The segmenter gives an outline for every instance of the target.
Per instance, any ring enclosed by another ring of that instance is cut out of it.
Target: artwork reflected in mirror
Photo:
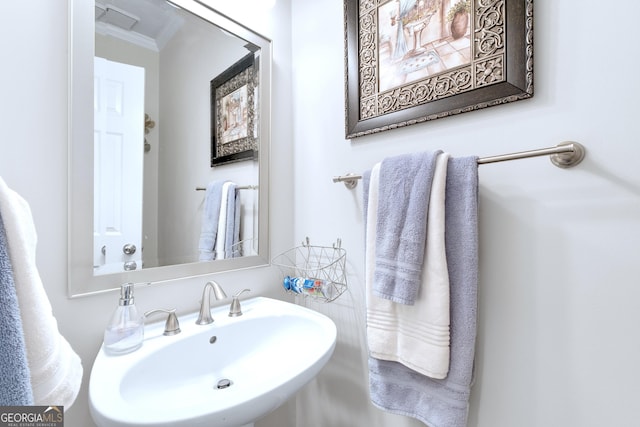
[[[227,163],[250,159],[257,155],[256,131],[259,122],[255,110],[255,106],[258,83],[256,78],[259,62],[253,53],[249,53],[211,81],[212,146],[211,151],[211,167]]]
[[[94,118],[94,205],[93,272],[99,275],[257,254],[259,168],[258,149],[259,139],[257,99],[258,75],[255,71],[242,87],[251,90],[242,97],[246,109],[233,116],[244,118],[244,137],[225,141],[226,148],[235,150],[212,168],[211,142],[216,125],[212,116],[211,82],[242,59],[257,64],[260,57],[259,47],[163,0],[111,0],[107,3],[95,2]],[[202,257],[204,241],[211,245],[211,256]],[[247,101],[252,109],[247,117]]]

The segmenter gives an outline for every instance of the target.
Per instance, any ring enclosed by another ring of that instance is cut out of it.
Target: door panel
[[[94,200],[94,274],[100,274],[123,271],[126,264],[131,269],[142,268],[142,210],[144,119],[144,68],[119,63],[96,57],[94,67],[94,189],[96,196]]]

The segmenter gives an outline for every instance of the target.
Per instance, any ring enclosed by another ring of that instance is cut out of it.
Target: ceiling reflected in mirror
[[[136,1],[124,0],[113,0],[106,4],[95,2],[95,11],[96,32],[102,34],[120,38],[155,51],[160,51],[184,23],[184,19],[180,16],[176,7],[165,1],[150,1],[140,0]]]

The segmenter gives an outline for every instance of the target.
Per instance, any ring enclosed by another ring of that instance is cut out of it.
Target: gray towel
[[[23,330],[18,301],[16,293],[11,261],[9,256],[4,224],[0,214],[0,406],[26,406],[33,405],[33,395],[30,380],[30,373],[27,360]]]
[[[202,215],[201,232],[199,242],[199,261],[206,261],[213,260],[215,256],[214,249],[216,241],[220,211],[222,190],[224,181],[211,181],[207,187]]]
[[[427,152],[403,155],[384,159],[380,165],[378,220],[376,227],[376,257],[373,290],[374,295],[399,303],[413,305],[421,282],[421,273],[424,262],[427,222],[427,216],[431,186],[437,157],[442,151],[438,150],[434,152]]]
[[[451,354],[449,374],[446,379],[438,380],[423,376],[399,363],[369,358],[370,391],[373,404],[386,411],[415,418],[431,427],[466,427],[475,350],[476,330],[478,267],[478,190],[477,157],[449,159],[448,168],[445,208],[446,222],[446,253],[450,279],[451,315]]]

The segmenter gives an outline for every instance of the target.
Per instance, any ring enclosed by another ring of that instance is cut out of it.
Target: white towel
[[[378,197],[377,193],[377,175],[372,171],[370,182],[367,216],[367,261],[367,311],[367,333],[370,356],[382,360],[396,361],[426,376],[439,379],[446,378],[449,366],[450,345],[449,324],[449,283],[445,247],[445,194],[447,166],[449,155],[443,153],[437,157],[430,194],[426,235],[426,246],[420,285],[414,305],[399,304],[387,299],[377,297],[373,288],[375,277],[369,257],[375,254],[375,229]]]
[[[364,188],[366,202],[364,204],[366,222],[365,223],[365,284],[368,288],[369,284],[373,282],[376,256],[375,250],[376,232],[378,201],[378,191],[380,163],[377,163],[371,170],[368,187]],[[366,297],[366,306],[370,307],[372,295],[367,288]]]
[[[229,188],[227,210],[225,241],[225,258],[231,258],[237,256],[234,252],[235,245],[239,242],[240,228],[240,214],[241,210],[240,193],[236,184],[232,183]]]
[[[56,320],[52,313],[52,309],[38,272],[35,260],[37,237],[29,205],[22,197],[7,187],[4,181],[0,176],[0,209],[5,227],[11,262],[13,266],[15,284],[22,322],[34,400],[34,405],[55,405],[64,406],[66,410],[74,403],[81,385],[83,370],[80,357],[75,353],[66,339],[59,333]]]
[[[227,225],[229,197],[229,189],[232,184],[231,182],[225,182],[222,187],[221,200],[218,223],[217,226],[217,233],[215,247],[215,259],[222,259],[226,258],[225,252],[225,248]]]

